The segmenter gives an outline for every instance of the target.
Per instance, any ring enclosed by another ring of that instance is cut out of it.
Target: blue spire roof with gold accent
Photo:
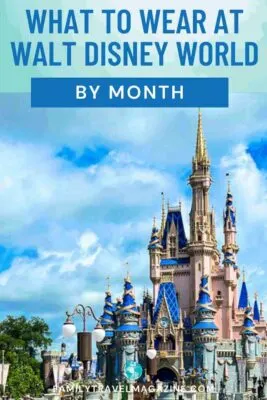
[[[124,289],[123,300],[121,305],[119,309],[116,314],[119,316],[120,324],[116,331],[118,332],[135,331],[133,332],[142,331],[138,324],[138,319],[140,315],[136,305],[134,293],[133,288],[129,275],[125,278]],[[136,317],[134,320],[131,315],[135,315]]]
[[[248,305],[249,304],[248,297],[248,293],[245,280],[245,275],[243,275],[243,280],[240,294],[238,306],[239,309],[245,309]]]
[[[201,279],[199,297],[197,302],[195,311],[196,315],[196,322],[192,329],[195,330],[210,330],[214,331],[218,329],[213,320],[213,316],[215,315],[216,311],[212,306],[212,302],[209,291],[208,286],[208,276],[204,275]]]
[[[114,324],[114,314],[115,310],[114,305],[112,302],[111,292],[108,290],[107,290],[105,299],[105,303],[103,313],[101,317],[101,324],[104,328],[105,326],[106,325],[110,325]]]
[[[224,213],[224,225],[226,226],[227,221],[231,221],[233,226],[237,225],[236,224],[236,211],[234,206],[233,205],[233,197],[229,186],[226,198],[226,205]]]
[[[135,299],[133,288],[129,275],[125,278],[124,289],[123,300],[120,309],[117,311],[120,313],[125,313],[123,314],[129,313],[133,313],[137,315],[139,315],[136,304]]]
[[[260,319],[260,313],[257,299],[257,295],[255,295],[255,298],[253,310],[253,317],[254,321],[258,321],[259,323]]]
[[[180,310],[178,300],[176,294],[176,290],[175,286],[173,282],[164,282],[160,284],[159,291],[155,308],[153,319],[153,323],[154,325],[157,321],[162,304],[164,299],[165,299],[167,306],[171,319],[174,324],[179,323],[180,317]]]
[[[252,312],[252,308],[249,306],[248,306],[245,311],[244,316],[243,328],[241,332],[244,335],[256,335],[258,334],[255,328],[255,325],[253,319]]]
[[[212,302],[208,288],[208,276],[204,275],[206,276],[202,276],[200,286],[199,297],[197,303],[197,308],[209,308],[212,303]]]
[[[148,247],[148,249],[156,248],[161,246],[159,238],[160,233],[158,229],[155,224],[155,220],[154,219],[154,224],[152,229],[151,238]]]

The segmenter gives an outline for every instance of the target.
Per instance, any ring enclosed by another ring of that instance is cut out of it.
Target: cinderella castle
[[[103,375],[107,384],[125,381],[125,365],[130,361],[137,361],[143,367],[143,375],[139,378],[139,382],[156,381],[181,384],[211,385],[219,398],[227,398],[227,394],[232,394],[232,399],[255,398],[267,398],[267,354],[266,323],[264,319],[262,303],[258,304],[257,297],[250,303],[244,274],[241,274],[237,261],[238,250],[236,213],[230,184],[228,188],[223,216],[224,243],[220,252],[217,246],[214,210],[209,206],[209,191],[212,182],[209,158],[202,126],[202,117],[199,111],[195,154],[192,161],[192,172],[189,178],[189,183],[192,189],[192,202],[190,214],[190,238],[185,235],[181,206],[166,208],[163,200],[161,226],[154,224],[148,247],[150,263],[150,277],[153,287],[153,296],[145,292],[142,304],[136,304],[133,284],[129,276],[125,278],[123,298],[114,302],[111,292],[107,289],[101,323],[106,332],[105,339],[98,345],[98,372]],[[152,368],[147,355],[147,349],[154,349],[156,355]],[[237,285],[241,278],[243,284]]]

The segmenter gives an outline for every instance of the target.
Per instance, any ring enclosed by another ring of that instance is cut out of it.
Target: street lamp
[[[147,351],[147,353],[146,354],[149,359],[152,360],[156,357],[157,353],[157,352],[154,347],[150,347]]]
[[[151,339],[151,344],[146,353],[147,359],[147,372],[149,376],[151,381],[153,380],[153,377],[157,375],[157,362],[156,355],[157,357],[157,352]]]
[[[83,374],[85,379],[87,376],[87,363],[92,360],[92,335],[95,342],[100,342],[104,339],[105,335],[105,331],[100,323],[99,319],[95,315],[91,306],[85,306],[79,303],[74,309],[72,313],[66,312],[67,317],[62,329],[63,336],[70,337],[74,335],[76,331],[76,328],[72,320],[72,316],[79,315],[82,317],[83,325],[83,331],[77,333],[78,341],[77,340],[78,350],[78,360],[83,362]],[[93,317],[94,320],[98,322],[95,328],[92,333],[86,331],[86,323],[87,317]]]

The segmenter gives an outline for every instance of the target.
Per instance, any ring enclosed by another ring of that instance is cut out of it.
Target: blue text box
[[[59,108],[100,107],[183,107],[228,107],[229,89],[228,78],[32,78],[31,85],[31,101],[32,107]]]

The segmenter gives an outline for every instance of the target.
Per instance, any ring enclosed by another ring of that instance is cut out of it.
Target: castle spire
[[[153,224],[151,236],[150,241],[148,247],[148,249],[152,249],[161,248],[160,239],[161,234],[158,229],[156,223],[156,219],[154,216],[153,220]]]
[[[224,254],[225,262],[232,265],[236,264],[236,256],[238,252],[239,248],[236,242],[236,236],[237,232],[236,225],[236,210],[233,204],[233,197],[231,191],[230,179],[228,181],[227,186],[227,190],[225,208],[223,213],[224,233],[224,245],[222,246],[222,250]],[[229,173],[226,173],[226,176],[229,177]]]
[[[257,301],[258,296],[256,292],[255,294],[255,298],[253,310],[253,317],[254,321],[258,321],[259,322],[261,318],[258,304],[258,299]]]
[[[238,306],[238,309],[243,309],[247,308],[249,303],[248,298],[248,293],[246,285],[245,275],[245,271],[243,269],[243,280],[240,294]]]
[[[206,142],[204,136],[202,122],[202,114],[200,109],[199,108],[198,117],[197,137],[196,143],[195,160],[198,164],[209,164],[208,154],[207,151]]]
[[[130,331],[140,331],[138,320],[139,320],[140,313],[136,304],[135,300],[134,289],[130,278],[128,273],[124,281],[124,292],[122,302],[117,310],[116,314],[119,321],[119,327],[117,328],[117,332]]]
[[[107,279],[108,283],[106,292],[105,303],[103,311],[103,313],[101,316],[101,324],[104,328],[105,329],[110,328],[114,323],[114,317],[115,317],[114,313],[115,309],[113,304],[111,294],[109,281],[109,277],[107,277]]]
[[[188,252],[190,256],[190,262],[192,274],[191,282],[193,292],[197,294],[203,269],[205,273],[210,276],[211,272],[212,259],[216,259],[219,263],[215,229],[215,216],[209,205],[209,190],[212,182],[210,170],[210,165],[202,125],[202,116],[199,109],[198,116],[196,147],[195,155],[193,157],[192,172],[189,178],[189,183],[192,189],[192,200],[190,214],[190,239],[188,247]],[[191,310],[195,305],[195,298],[192,296],[190,303]],[[210,258],[210,261],[207,260],[207,253]]]
[[[255,326],[252,315],[252,308],[249,306],[248,306],[245,311],[244,316],[243,328],[242,329],[241,334],[246,335],[256,335],[258,334],[255,328]]]
[[[196,306],[195,310],[196,318],[196,322],[193,327],[193,332],[194,340],[196,341],[200,340],[201,342],[204,338],[204,336],[213,340],[216,340],[216,332],[218,329],[214,322],[214,319],[216,312],[215,308],[213,307],[211,298],[208,286],[208,276],[204,275],[201,279],[199,294],[199,297]]]
[[[161,236],[163,236],[165,225],[166,218],[165,209],[165,201],[164,192],[161,193],[162,199],[162,207],[161,222],[161,226],[160,230]]]

